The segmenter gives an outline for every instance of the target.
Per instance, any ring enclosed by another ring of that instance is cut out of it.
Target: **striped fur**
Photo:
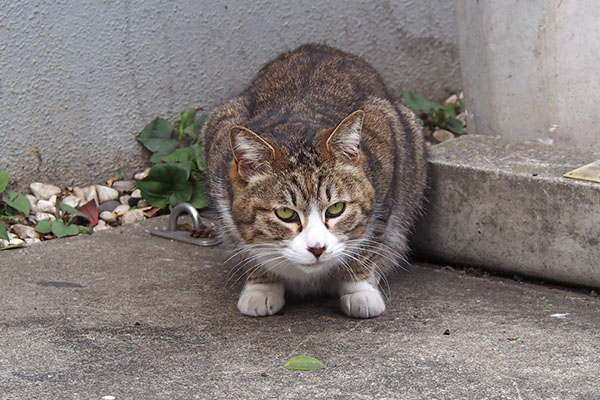
[[[224,242],[231,243],[236,261],[233,274],[245,272],[246,284],[238,303],[241,312],[248,315],[271,315],[283,306],[283,288],[301,293],[325,290],[338,290],[344,313],[357,317],[371,317],[381,314],[385,306],[378,289],[379,280],[389,271],[405,261],[408,235],[421,206],[426,180],[425,152],[421,128],[413,112],[392,102],[378,74],[360,58],[323,45],[306,45],[282,55],[262,68],[247,90],[214,111],[203,131],[210,191],[219,212]],[[294,222],[283,222],[274,212],[279,206],[296,210],[298,217]],[[345,202],[345,210],[339,217],[328,218],[325,210],[337,202]],[[309,248],[326,246],[322,255],[315,257]]]

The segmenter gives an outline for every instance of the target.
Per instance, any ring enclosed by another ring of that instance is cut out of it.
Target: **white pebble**
[[[106,223],[106,221],[102,220],[102,219],[98,221],[97,225],[93,227],[93,232],[96,232],[111,229],[111,226]]]
[[[146,200],[142,199],[138,202],[137,207],[140,208],[144,208],[149,206],[148,202]]]
[[[78,207],[80,205],[81,201],[79,198],[73,195],[68,195],[62,199],[62,202],[74,208]]]
[[[467,119],[466,115],[463,111],[456,116],[456,119],[460,122],[463,127],[466,127]]]
[[[25,241],[25,243],[29,244],[38,243],[42,241],[38,238],[26,238]]]
[[[38,199],[47,200],[53,196],[58,194],[62,191],[58,186],[46,184],[38,182],[30,183],[30,189],[35,197]]]
[[[113,188],[117,190],[122,194],[125,192],[129,192],[134,189],[133,188],[134,182],[130,180],[125,180],[121,181],[117,181],[113,182],[112,187]]]
[[[115,400],[116,398],[115,396],[107,395],[108,396],[104,396],[103,395],[102,400]]]
[[[458,102],[458,96],[455,94],[453,94],[444,101],[444,106],[446,107],[454,105]]]
[[[93,186],[79,187],[75,187],[73,190],[74,195],[80,199],[82,203],[88,202],[93,199],[98,200],[98,198],[95,186],[91,185]]]
[[[12,225],[11,229],[16,235],[22,239],[28,239],[39,238],[39,234],[37,233],[33,227],[25,225],[19,224],[14,224],[16,225]]]
[[[453,138],[456,136],[451,132],[443,129],[439,129],[433,132],[433,137],[440,142],[443,142]]]
[[[104,211],[100,213],[99,218],[107,222],[112,222],[110,223],[116,222],[116,217],[114,213],[109,211]]]
[[[56,219],[54,215],[52,214],[47,213],[43,212],[38,212],[35,214],[35,218],[37,222],[44,220],[52,220],[52,221]]]
[[[121,204],[114,209],[113,212],[116,215],[120,215],[128,211],[129,210],[129,206],[127,205]]]
[[[137,222],[144,220],[145,217],[143,211],[142,211],[138,209],[134,209],[136,210],[131,210],[127,212],[121,216],[121,223],[124,224],[129,224]]]
[[[138,189],[134,190],[131,194],[131,197],[136,198],[142,198],[142,194],[140,189]]]
[[[30,203],[30,212],[34,214],[38,211],[36,205],[38,200],[34,195],[28,194],[24,196],[26,196]]]
[[[137,180],[142,180],[147,177],[147,176],[149,172],[150,168],[146,168],[143,172],[137,173],[134,175],[134,179]]]
[[[129,207],[129,200],[131,196],[129,195],[124,195],[119,198],[119,202],[123,205],[128,205]]]
[[[114,200],[118,199],[119,196],[119,192],[115,189],[105,186],[100,185],[96,185],[96,189],[98,196],[99,203],[103,203],[107,201]]]
[[[48,200],[39,200],[36,205],[38,211],[42,212],[51,213],[56,213],[56,195],[54,195]]]

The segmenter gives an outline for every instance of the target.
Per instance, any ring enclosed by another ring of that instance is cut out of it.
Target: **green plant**
[[[13,190],[7,188],[9,181],[9,172],[6,170],[0,170],[0,193],[1,197],[0,202],[0,220],[15,220],[15,216],[20,214],[29,215],[30,211],[30,204],[28,199],[23,195]],[[8,242],[11,242],[6,228],[0,221],[0,238],[1,238]]]
[[[144,145],[152,154],[151,161],[155,163],[144,180],[136,182],[135,186],[140,189],[144,198],[150,205],[162,208],[168,207],[172,208],[182,202],[187,202],[198,209],[209,206],[210,199],[206,188],[204,174],[205,169],[200,134],[201,127],[209,116],[205,115],[197,116],[196,110],[181,113],[176,129],[167,121],[161,118],[157,118],[147,125],[137,137],[138,141]]]
[[[456,134],[461,135],[465,133],[463,126],[456,118],[457,113],[464,111],[464,102],[460,101],[453,105],[444,106],[440,104],[431,101],[418,94],[408,92],[404,92],[403,97],[405,105],[418,114],[422,121],[424,126],[428,128],[435,129],[439,128],[448,130]],[[459,89],[454,88],[449,91],[452,95],[460,93]]]
[[[59,206],[60,210],[56,216],[56,220],[44,220],[37,223],[35,227],[36,232],[43,234],[47,234],[51,233],[58,238],[62,238],[68,236],[73,236],[83,232],[91,233],[91,228],[86,226],[78,225],[74,223],[75,218],[82,217],[89,220],[90,218],[87,214],[68,205],[60,201]]]

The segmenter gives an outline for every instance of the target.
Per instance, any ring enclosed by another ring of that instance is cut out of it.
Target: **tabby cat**
[[[240,266],[245,269],[246,281],[237,305],[242,314],[253,316],[273,315],[283,309],[285,290],[300,293],[334,291],[339,294],[341,309],[346,315],[361,318],[377,317],[385,310],[385,302],[379,288],[379,279],[387,272],[405,261],[408,234],[421,205],[426,179],[426,162],[422,130],[415,115],[402,105],[394,105],[378,73],[359,57],[322,45],[309,44],[283,54],[263,67],[251,84],[242,94],[216,109],[204,127],[205,157],[211,194],[220,215],[222,240],[233,245]]]

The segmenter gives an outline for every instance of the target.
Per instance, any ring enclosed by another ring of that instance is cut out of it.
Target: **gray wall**
[[[14,186],[22,188],[35,179],[65,185],[99,182],[120,171],[131,173],[147,164],[147,156],[134,138],[147,122],[159,115],[173,119],[182,110],[201,106],[208,110],[242,90],[262,64],[278,54],[307,42],[327,43],[361,55],[380,71],[394,95],[406,90],[417,91],[439,99],[444,95],[443,87],[460,85],[454,3],[446,0],[348,1],[341,0],[322,2],[304,0],[264,1],[185,1],[153,0],[136,2],[124,0],[106,1],[88,0],[70,1],[0,0],[0,169],[10,169]]]

